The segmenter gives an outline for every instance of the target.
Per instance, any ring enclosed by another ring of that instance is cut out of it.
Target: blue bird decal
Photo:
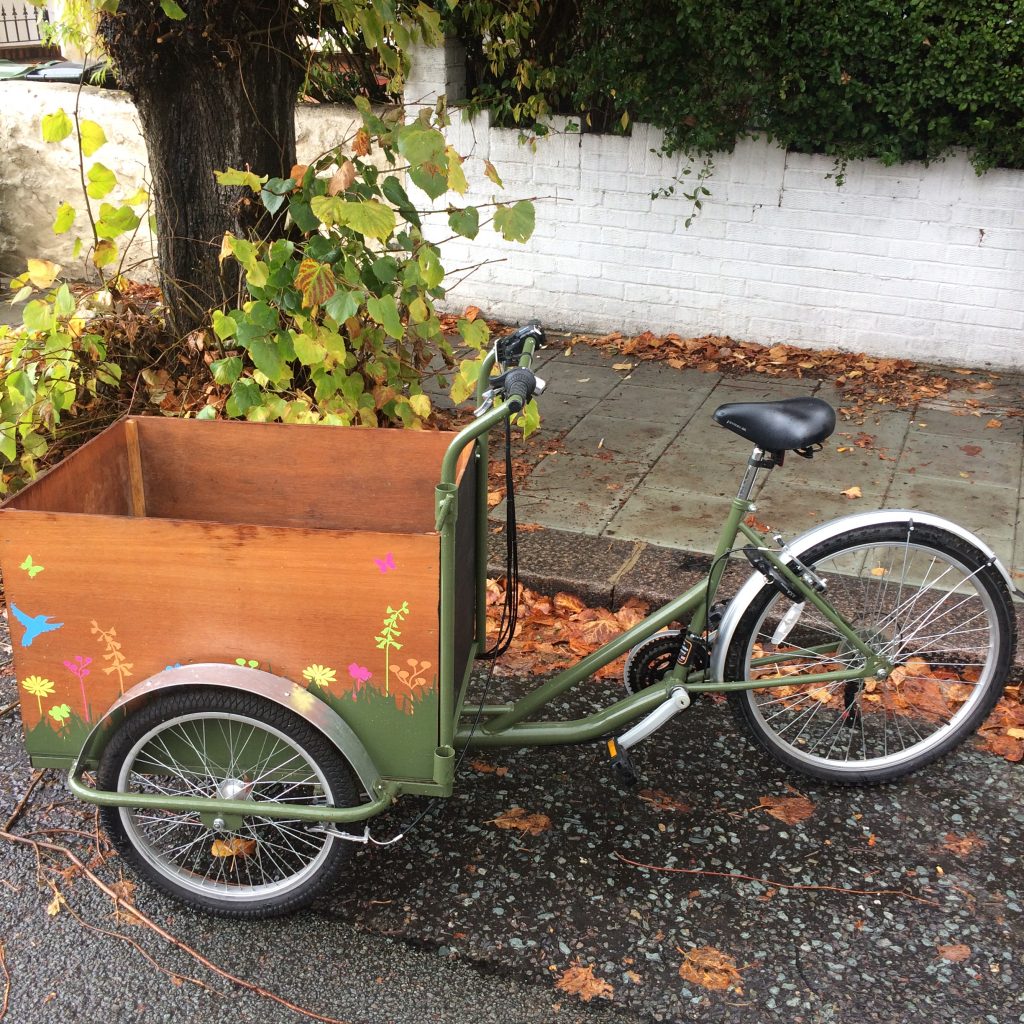
[[[44,633],[61,629],[64,623],[51,623],[47,621],[51,616],[45,615],[28,616],[11,603],[10,609],[14,616],[26,628],[20,644],[24,647],[28,647],[36,637]]]

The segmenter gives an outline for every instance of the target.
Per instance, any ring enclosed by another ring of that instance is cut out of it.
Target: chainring
[[[682,632],[678,630],[668,630],[653,635],[640,643],[630,651],[623,672],[623,680],[626,691],[632,695],[661,680],[674,665],[682,644]]]

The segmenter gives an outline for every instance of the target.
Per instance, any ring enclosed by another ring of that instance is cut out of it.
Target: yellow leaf
[[[41,289],[47,289],[53,284],[61,268],[58,264],[48,260],[29,258],[27,262],[28,268],[27,277],[35,287]]]
[[[97,244],[92,255],[92,260],[97,268],[101,268],[112,263],[117,259],[118,253],[117,247],[115,243],[108,239],[101,239]]]
[[[862,497],[862,492],[860,486],[855,485],[842,491],[842,494],[849,499],[858,499]]]
[[[628,371],[634,369],[634,364],[627,362],[622,362],[613,364],[613,369],[623,371]]]
[[[58,892],[47,906],[46,911],[49,916],[56,916],[60,911],[63,901],[62,897]]]
[[[1007,735],[1013,738],[1018,739],[1024,739],[1024,729],[1015,727],[1007,729]]]
[[[431,414],[431,405],[430,398],[424,394],[411,395],[409,401],[414,413],[419,417],[425,419]]]
[[[885,567],[877,566],[870,570],[872,576],[878,577],[882,577],[887,575],[888,571]]]

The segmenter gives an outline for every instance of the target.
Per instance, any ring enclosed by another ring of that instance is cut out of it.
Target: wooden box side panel
[[[452,437],[449,433],[236,422],[138,418],[147,512],[148,516],[287,527],[356,530],[369,526],[382,532],[419,533],[434,529],[434,488],[439,478],[441,460]]]
[[[0,558],[7,589],[14,663],[29,753],[41,757],[74,757],[90,727],[125,690],[172,665],[204,662],[245,663],[304,684],[313,699],[324,699],[352,725],[385,776],[430,780],[438,737],[437,668],[438,638],[438,547],[437,538],[373,533],[336,533],[8,511],[0,514]],[[18,567],[28,553],[43,570],[32,576]]]
[[[131,514],[130,483],[128,461],[128,445],[123,421],[119,421],[91,440],[6,503],[5,508],[26,509],[50,512],[69,512],[96,515],[125,516]]]

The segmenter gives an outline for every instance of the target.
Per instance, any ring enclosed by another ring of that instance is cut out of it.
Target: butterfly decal
[[[394,558],[392,552],[387,552],[383,559],[373,558],[380,572],[383,574],[396,569]]]
[[[20,564],[19,568],[20,568],[28,573],[30,579],[34,579],[40,572],[44,571],[44,567],[33,563],[32,555],[28,555],[24,561]]]

